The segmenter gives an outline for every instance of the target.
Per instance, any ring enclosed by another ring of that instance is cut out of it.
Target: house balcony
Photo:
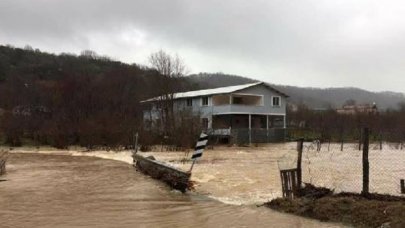
[[[205,107],[205,109],[210,109],[212,115],[236,114],[258,114],[262,115],[277,114],[283,114],[283,110],[282,109],[272,108],[270,111],[269,107],[261,106],[240,105],[236,104],[230,104],[226,105],[220,105],[208,107]]]
[[[258,114],[262,115],[279,114],[281,115],[285,113],[284,108],[275,106],[271,106],[268,101],[265,103],[264,96],[260,95],[248,94],[231,94],[227,95],[218,95],[212,96],[211,104],[204,107],[203,105],[202,109],[204,112],[208,112],[213,115],[236,114]]]

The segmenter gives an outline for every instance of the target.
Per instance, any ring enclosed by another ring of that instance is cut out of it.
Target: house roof
[[[212,95],[227,94],[239,91],[248,88],[262,84],[277,93],[283,96],[287,97],[289,96],[280,91],[275,89],[266,83],[262,82],[258,82],[254,83],[240,85],[223,87],[221,87],[212,89],[208,89],[192,91],[182,92],[173,94],[173,98],[176,99],[187,98],[205,96]],[[156,101],[162,98],[161,96],[157,97],[156,97],[142,101],[143,102],[147,102]]]

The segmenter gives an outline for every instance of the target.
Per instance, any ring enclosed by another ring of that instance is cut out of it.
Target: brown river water
[[[7,165],[7,174],[0,177],[0,228],[17,227],[145,227],[311,227],[343,227],[335,224],[324,223],[291,215],[279,213],[264,207],[227,205],[194,193],[183,194],[171,190],[163,184],[136,172],[132,166],[122,162],[89,157],[58,155],[30,154],[21,154],[15,153],[10,156]]]

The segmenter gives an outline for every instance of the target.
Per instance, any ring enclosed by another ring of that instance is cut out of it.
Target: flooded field
[[[182,194],[176,191],[172,191],[163,184],[134,171],[132,165],[121,162],[90,157],[60,155],[68,153],[59,151],[59,155],[20,153],[12,153],[8,162],[8,173],[1,177],[0,188],[0,226],[5,228],[14,227],[125,227],[298,227],[341,227],[340,225],[330,224],[279,213],[263,207],[249,206],[237,206],[224,204],[194,193]],[[119,160],[129,154],[125,153],[111,153]]]
[[[346,144],[342,152],[339,144],[324,145],[320,151],[316,151],[310,144],[305,144],[303,154],[303,177],[304,181],[320,186],[324,186],[333,189],[337,192],[353,192],[360,193],[362,189],[362,151],[359,150],[357,144]],[[401,195],[400,190],[400,179],[405,179],[405,150],[398,149],[397,144],[391,144],[385,143],[382,150],[376,145],[371,144],[369,149],[370,181],[370,192],[384,194],[397,195]]]
[[[228,204],[243,205],[261,204],[282,195],[280,179],[279,168],[295,168],[297,158],[296,143],[266,144],[258,147],[237,147],[217,146],[212,150],[205,150],[204,154],[194,167],[192,174],[192,179],[195,183],[195,192]],[[321,151],[317,151],[312,143],[305,143],[303,154],[303,181],[309,183],[330,188],[336,191],[360,192],[362,185],[362,173],[361,158],[362,152],[358,150],[358,144],[345,144],[343,152],[338,144],[323,144]],[[393,145],[385,144],[382,151],[370,145],[370,192],[399,195],[400,193],[399,180],[405,177],[405,150],[396,149]],[[34,149],[22,148],[15,151],[24,152],[38,152],[48,154],[66,154],[76,156],[90,156],[116,160],[132,164],[131,151],[114,152],[110,151],[99,151],[85,152],[76,147],[68,151],[62,151],[49,148]],[[192,152],[161,152],[158,146],[154,152],[139,152],[146,156],[152,155],[156,158],[186,171],[190,169],[191,164],[190,159]]]
[[[192,174],[192,179],[195,183],[196,191],[201,194],[205,194],[222,202],[230,204],[259,204],[280,196],[281,196],[281,190],[280,175],[278,171],[278,161],[282,156],[291,154],[293,156],[297,155],[294,150],[278,150],[284,144],[280,144],[269,147],[244,147],[240,148],[230,147],[217,147],[213,150],[206,150],[201,158],[194,167]],[[182,162],[186,155],[184,152],[150,152],[143,154],[155,156],[159,160],[165,161],[179,168],[186,170],[190,168],[191,162]],[[191,157],[191,151],[188,157]]]
[[[217,147],[213,150],[206,150],[193,171],[192,180],[196,181],[196,191],[229,204],[259,204],[273,199],[282,195],[279,168],[296,168],[297,152],[297,143],[284,143],[282,144],[271,144],[258,147]],[[344,191],[355,192],[360,192],[362,185],[362,153],[356,144],[346,144],[342,152],[339,144],[324,145],[320,151],[316,151],[311,143],[305,143],[303,154],[303,181],[309,183],[330,188],[338,192]],[[370,165],[370,191],[379,193],[396,195],[400,194],[399,180],[405,177],[405,150],[398,150],[389,145],[385,145],[383,151],[371,147],[369,155]],[[145,154],[154,156],[159,160],[167,161],[174,166],[188,170],[191,162],[184,162],[184,157],[190,157],[192,152],[188,156],[183,152],[150,152]]]

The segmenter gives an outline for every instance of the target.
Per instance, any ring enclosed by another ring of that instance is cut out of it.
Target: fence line
[[[337,142],[321,140],[306,140],[303,146],[302,159],[302,182],[309,183],[319,186],[333,189],[337,192],[353,192],[366,194],[373,193],[396,195],[401,195],[402,191],[401,179],[405,179],[405,153],[402,142],[386,139],[389,134],[381,134],[366,128],[363,132],[351,140]],[[379,134],[379,137],[374,137]]]

